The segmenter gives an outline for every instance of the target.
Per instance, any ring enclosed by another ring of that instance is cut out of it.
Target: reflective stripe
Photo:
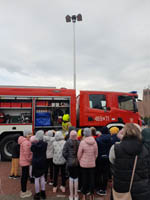
[[[119,123],[111,123],[113,124],[109,124],[108,123],[107,128],[111,129],[110,128],[115,126],[116,127],[121,127],[119,126],[124,127],[126,125]]]

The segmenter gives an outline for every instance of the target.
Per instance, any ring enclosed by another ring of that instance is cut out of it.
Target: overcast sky
[[[121,91],[128,92],[136,89],[142,98],[142,90],[150,84],[150,0],[56,0],[0,0],[0,85],[16,85],[51,86],[73,88],[73,24],[64,22],[67,14],[71,15],[81,13],[84,21],[75,23],[76,35],[76,60],[77,90],[98,90]]]

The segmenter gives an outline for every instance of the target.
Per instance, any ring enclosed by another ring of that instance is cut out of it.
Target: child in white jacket
[[[44,141],[48,143],[47,144],[46,159],[46,170],[45,177],[45,181],[48,182],[48,173],[50,168],[50,180],[49,185],[53,185],[53,143],[55,140],[55,136],[54,138],[55,131],[51,130],[50,130],[45,133],[43,141],[44,139]]]
[[[54,172],[54,177],[53,192],[56,192],[57,190],[57,186],[58,180],[59,170],[61,170],[61,177],[62,183],[60,187],[60,190],[63,192],[65,192],[66,176],[65,178],[66,166],[66,161],[62,154],[63,148],[66,141],[64,139],[63,133],[61,131],[57,131],[55,135],[55,141],[53,143],[53,156]]]

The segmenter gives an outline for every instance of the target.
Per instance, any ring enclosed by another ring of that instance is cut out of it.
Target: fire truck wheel
[[[16,134],[14,135],[9,135],[3,138],[0,145],[1,151],[1,160],[4,161],[9,161],[11,160],[12,152],[12,145],[14,141],[14,138],[16,138]]]

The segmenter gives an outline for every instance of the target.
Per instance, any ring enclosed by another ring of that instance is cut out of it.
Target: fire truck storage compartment
[[[2,120],[0,120],[0,123],[10,124],[14,124],[19,123],[17,124],[28,123],[32,123],[32,98],[30,97],[14,97],[9,96],[5,97],[1,97],[0,102],[0,113],[3,113],[4,116]]]
[[[54,96],[56,97],[37,97],[36,100],[35,108],[36,112],[35,117],[35,125],[36,127],[43,126],[61,126],[61,124],[59,121],[59,117],[64,115],[65,114],[70,114],[70,97],[60,97]],[[47,113],[48,116],[48,113],[50,117],[47,116],[47,120],[49,120],[49,122],[47,121],[46,123],[46,116],[42,115],[42,113]],[[44,124],[42,124],[42,119],[43,121]],[[50,125],[49,123],[50,121]]]
[[[50,113],[46,112],[42,112],[40,113],[36,113],[35,116],[35,126],[50,126],[51,124]]]

